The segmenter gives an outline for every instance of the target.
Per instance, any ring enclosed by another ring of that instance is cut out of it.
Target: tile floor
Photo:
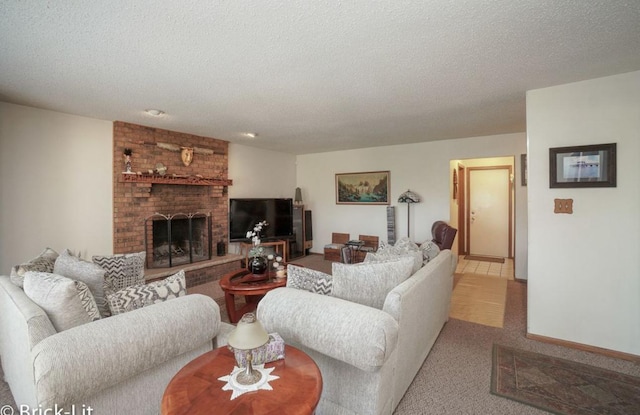
[[[466,260],[463,255],[458,256],[458,264],[455,272],[460,274],[469,273],[502,277],[506,279],[514,280],[514,272],[513,259],[506,258],[504,263],[489,262],[473,260]]]

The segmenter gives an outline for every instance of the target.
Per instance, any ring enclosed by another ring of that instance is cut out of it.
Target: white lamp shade
[[[268,334],[262,325],[256,318],[255,313],[246,313],[238,323],[236,329],[231,332],[228,339],[228,343],[232,348],[242,350],[248,350],[257,348],[267,343],[269,339],[269,335]]]

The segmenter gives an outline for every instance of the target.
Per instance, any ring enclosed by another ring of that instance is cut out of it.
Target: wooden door
[[[468,195],[467,200],[468,204],[467,211],[467,229],[468,247],[470,255],[478,255],[502,257],[512,257],[511,248],[512,218],[511,188],[511,166],[493,166],[468,168],[467,183]]]

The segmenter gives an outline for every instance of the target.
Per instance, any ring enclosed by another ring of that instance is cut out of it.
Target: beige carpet
[[[453,290],[450,312],[450,317],[462,320],[494,327],[503,327],[507,288],[507,280],[503,278],[486,275],[472,274],[463,274]]]

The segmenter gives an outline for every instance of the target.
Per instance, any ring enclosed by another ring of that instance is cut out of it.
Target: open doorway
[[[458,229],[457,253],[462,260],[466,257],[505,264],[509,263],[510,278],[513,278],[513,266],[515,241],[514,230],[515,217],[514,212],[514,173],[515,161],[514,156],[498,157],[457,160],[452,160],[450,166],[452,179],[451,224]],[[492,273],[505,274],[504,266],[481,264],[482,271],[490,269]]]

